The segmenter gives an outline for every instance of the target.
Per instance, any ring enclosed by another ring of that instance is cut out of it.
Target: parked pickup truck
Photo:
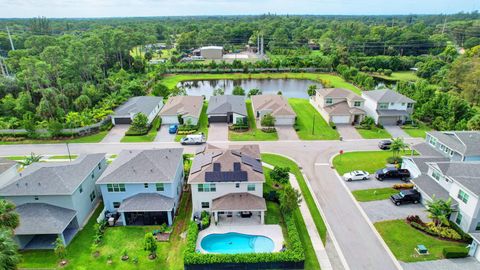
[[[386,179],[400,179],[403,181],[407,181],[408,178],[410,178],[410,172],[406,169],[399,169],[392,167],[386,167],[386,168],[376,171],[375,176],[376,180],[382,181]]]
[[[188,135],[184,137],[180,140],[180,143],[183,145],[196,145],[205,143],[206,141],[205,135],[202,133],[203,134],[192,135]]]
[[[403,190],[399,193],[391,196],[390,198],[393,203],[398,206],[401,204],[410,203],[412,203],[417,204],[421,199],[421,195],[417,190],[413,189],[408,189],[410,190]]]

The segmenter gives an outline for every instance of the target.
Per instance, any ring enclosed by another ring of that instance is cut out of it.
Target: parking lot
[[[376,180],[374,176],[372,175],[371,175],[369,180],[362,180],[352,181],[350,182],[346,181],[346,184],[348,188],[352,191],[357,190],[369,189],[378,188],[384,188],[391,187],[395,184],[401,184],[406,183],[400,180],[388,180],[380,181]]]
[[[370,220],[374,223],[379,221],[399,219],[404,219],[410,215],[418,215],[422,220],[427,221],[428,219],[427,213],[425,207],[419,203],[420,204],[403,204],[399,206],[394,205],[389,199],[385,200],[382,200],[366,202],[360,202],[360,204]]]

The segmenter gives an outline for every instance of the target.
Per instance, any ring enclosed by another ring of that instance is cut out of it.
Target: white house
[[[315,95],[310,98],[310,102],[319,112],[326,121],[338,124],[352,124],[350,123],[358,124],[365,118],[364,103],[364,99],[350,90],[339,88],[326,88],[324,89],[317,89]]]
[[[170,97],[161,110],[159,115],[161,116],[162,120],[162,124],[179,124],[179,117],[181,117],[184,124],[190,123],[192,125],[197,125],[199,119],[202,111],[203,103],[203,96],[173,96],[175,97]]]
[[[365,100],[365,106],[364,108],[368,115],[374,119],[376,124],[387,125],[393,125],[402,124],[406,121],[411,119],[411,115],[413,112],[415,101],[395,91],[388,89],[363,91],[362,96]]]
[[[257,219],[260,224],[264,224],[264,216],[266,209],[265,199],[263,197],[263,184],[265,180],[261,163],[259,145],[231,146],[227,149],[218,148],[209,144],[200,149],[197,153],[193,161],[188,181],[192,191],[192,200],[193,212],[195,216],[199,216],[202,211],[206,211],[212,213],[216,222],[220,222],[240,216]]]
[[[265,115],[270,114],[275,117],[275,125],[278,126],[286,125],[291,126],[295,124],[296,115],[295,113],[289,104],[286,98],[280,95],[271,94],[269,95],[255,95],[251,97],[252,105],[254,113],[256,118],[259,119],[263,118]]]
[[[130,98],[127,102],[115,109],[114,113],[111,118],[113,125],[120,124],[131,124],[132,121],[136,114],[141,113],[145,114],[148,119],[148,124],[151,124],[154,119],[162,108],[163,106],[163,98],[154,96],[139,96]]]

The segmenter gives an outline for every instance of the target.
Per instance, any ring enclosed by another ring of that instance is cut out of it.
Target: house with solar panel
[[[20,218],[20,225],[15,229],[14,234],[20,249],[54,249],[53,242],[58,238],[62,239],[65,245],[69,244],[78,231],[84,227],[93,211],[98,204],[100,194],[95,183],[107,166],[104,153],[96,154],[82,155],[70,162],[40,162],[34,163],[21,170],[8,168],[9,172],[3,170],[0,186],[0,197],[16,204],[16,210]]]
[[[265,178],[262,167],[259,146],[255,145],[230,146],[226,150],[212,145],[208,144],[198,150],[193,161],[188,180],[188,184],[191,186],[193,211],[194,216],[200,216],[202,211],[206,211],[212,214],[215,223],[234,223],[240,219],[244,220],[248,218],[252,222],[260,224],[264,224],[264,214],[267,209],[265,199],[262,197]]]
[[[172,225],[179,202],[184,177],[183,162],[183,148],[170,149],[130,150],[125,150],[121,151],[117,158],[111,163],[97,182],[101,191],[106,211],[120,215],[116,225],[159,225],[163,224]]]

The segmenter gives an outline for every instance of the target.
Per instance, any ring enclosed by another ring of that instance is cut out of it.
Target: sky
[[[281,14],[348,15],[414,14],[445,14],[456,13],[461,11],[468,12],[475,10],[480,10],[480,0],[351,0],[0,0],[0,18],[27,18],[41,16],[52,18],[111,17],[154,16],[216,15],[253,15],[269,13]]]

